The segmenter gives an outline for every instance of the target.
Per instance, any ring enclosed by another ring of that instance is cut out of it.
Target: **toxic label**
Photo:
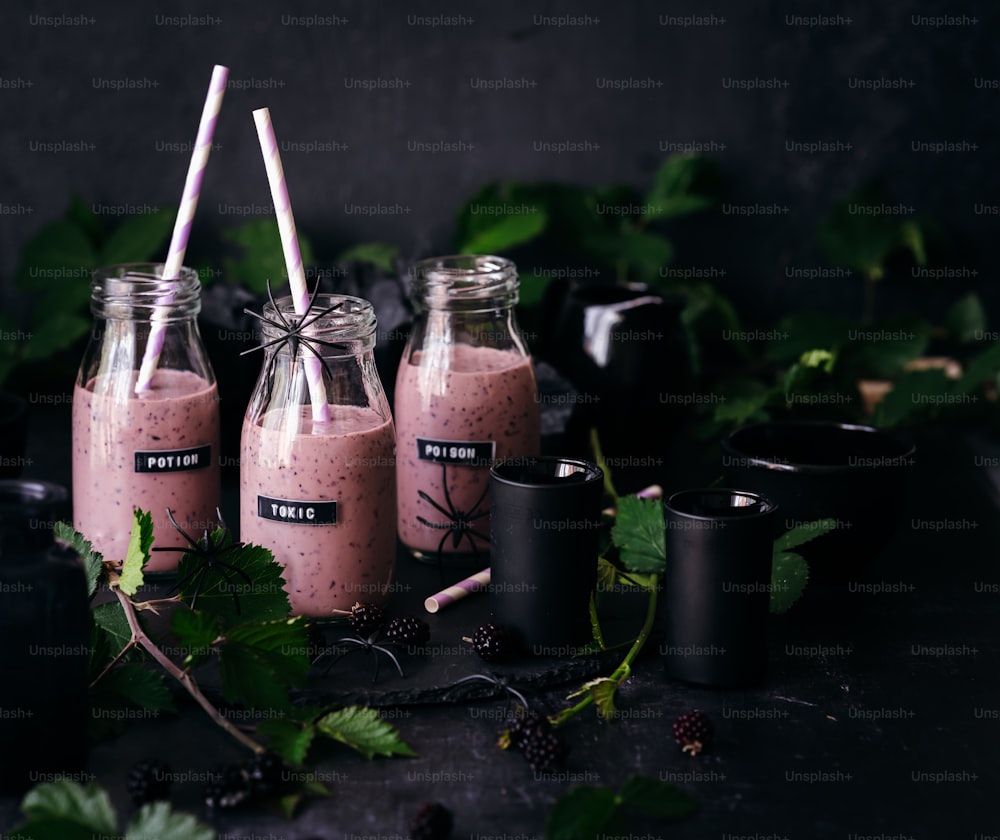
[[[279,499],[258,495],[257,513],[260,518],[281,522],[309,525],[328,525],[337,523],[337,501],[310,501]]]
[[[487,466],[493,461],[495,454],[495,441],[454,441],[418,438],[416,440],[417,448],[417,456],[419,460],[456,465],[481,466]]]
[[[134,451],[134,473],[161,473],[196,470],[208,467],[211,463],[211,445],[206,445],[186,449],[168,450]]]

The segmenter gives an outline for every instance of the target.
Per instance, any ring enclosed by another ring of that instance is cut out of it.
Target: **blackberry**
[[[251,793],[267,796],[274,793],[283,786],[285,765],[282,759],[275,753],[271,751],[256,754],[246,765],[246,775]]]
[[[543,716],[522,706],[518,706],[512,718],[508,723],[508,736],[510,746],[521,749],[528,732],[543,720]]]
[[[361,636],[366,638],[383,626],[385,619],[385,612],[382,607],[371,603],[356,602],[352,607],[349,614],[349,621],[353,629]]]
[[[450,811],[440,802],[424,802],[409,820],[409,828],[411,840],[447,840],[451,835],[453,824],[453,817]]]
[[[386,627],[386,636],[390,641],[411,646],[424,646],[430,639],[430,629],[428,624],[419,618],[408,616],[393,618]]]
[[[492,662],[507,658],[512,654],[514,646],[512,638],[506,628],[501,625],[487,623],[478,627],[472,637],[471,642],[475,651],[482,659]]]
[[[251,794],[250,782],[242,767],[230,764],[217,773],[218,778],[208,783],[205,787],[203,793],[205,804],[210,810],[234,808],[250,798]]]
[[[565,756],[566,748],[562,741],[547,720],[543,719],[529,726],[520,738],[522,753],[534,772],[543,772],[560,763]]]
[[[138,761],[132,768],[127,779],[127,790],[134,804],[138,806],[158,800],[168,800],[171,786],[170,769],[169,765],[159,760]]]
[[[714,733],[714,727],[711,721],[703,711],[695,709],[684,713],[678,716],[672,725],[672,732],[676,742],[682,746],[682,751],[694,756],[709,746]]]

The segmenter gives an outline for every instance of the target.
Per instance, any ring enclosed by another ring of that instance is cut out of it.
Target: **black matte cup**
[[[491,539],[491,572],[490,599],[493,621],[506,627],[524,650],[539,655],[563,655],[587,644],[592,636],[589,609],[590,598],[595,588],[604,473],[598,466],[587,461],[554,457],[529,457],[498,462],[490,470]]]
[[[666,571],[664,575],[664,652],[667,676],[683,681],[713,687],[735,687],[757,684],[764,678],[767,662],[767,625],[769,609],[772,551],[777,525],[777,506],[761,495],[739,490],[714,488],[686,490],[673,494],[664,505],[666,533]]]

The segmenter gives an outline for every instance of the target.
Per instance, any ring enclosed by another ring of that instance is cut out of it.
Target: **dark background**
[[[24,304],[11,279],[22,246],[41,226],[64,213],[73,190],[109,221],[151,206],[176,206],[213,63],[227,64],[231,74],[188,252],[211,258],[219,230],[270,212],[270,197],[250,111],[271,108],[299,228],[312,238],[321,264],[360,240],[396,243],[407,258],[449,251],[457,212],[473,191],[493,179],[558,180],[587,184],[623,183],[646,189],[658,164],[671,149],[701,143],[720,165],[728,186],[724,205],[669,228],[679,252],[674,265],[726,270],[717,283],[751,324],[772,321],[783,310],[816,306],[857,316],[861,306],[860,278],[803,279],[792,272],[827,265],[815,244],[816,228],[831,203],[871,177],[882,177],[892,198],[940,225],[948,241],[936,264],[968,276],[932,282],[903,275],[880,289],[879,314],[911,308],[933,313],[965,287],[978,290],[994,313],[998,303],[986,250],[995,218],[981,211],[996,202],[998,178],[992,144],[997,133],[997,12],[993,4],[919,2],[826,4],[759,2],[678,3],[544,2],[529,3],[379,3],[277,4],[220,2],[168,7],[91,1],[70,12],[51,4],[14,2],[0,11],[0,281],[0,300],[15,311]],[[938,154],[912,151],[911,142],[964,141],[976,149]],[[591,144],[589,152],[538,152],[536,144],[561,141]],[[472,144],[455,152],[412,152],[412,144],[437,141]],[[476,79],[521,80],[527,87],[493,91],[474,86]],[[651,88],[620,90],[598,87],[602,79],[647,80]],[[742,90],[732,80],[776,80],[776,89]],[[736,207],[778,205],[777,215],[744,216]],[[336,143],[336,151],[306,153],[287,144]],[[386,205],[398,212],[359,216],[352,206]],[[396,87],[372,90],[356,88],[357,80],[384,79]],[[810,153],[792,145],[820,141],[841,150]],[[83,143],[83,151],[52,152],[41,143]],[[856,80],[888,80],[899,89],[860,88]],[[671,19],[694,12],[709,20],[684,27]],[[795,15],[841,16],[812,27]],[[922,17],[948,14],[958,19],[932,26]],[[435,14],[452,17],[452,25],[429,25]],[[548,19],[568,15],[578,20],[559,27]],[[311,14],[326,18],[304,26],[296,19]]]

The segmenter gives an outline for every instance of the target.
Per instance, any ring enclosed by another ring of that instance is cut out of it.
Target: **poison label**
[[[495,441],[454,441],[418,438],[416,440],[417,448],[417,456],[419,460],[446,464],[476,466],[487,466],[493,461],[495,453]]]
[[[134,473],[161,473],[202,469],[211,465],[211,445],[205,445],[186,449],[139,451],[134,451]]]
[[[328,525],[337,523],[337,501],[308,501],[274,498],[258,495],[257,513],[260,518],[281,522],[310,525]]]

